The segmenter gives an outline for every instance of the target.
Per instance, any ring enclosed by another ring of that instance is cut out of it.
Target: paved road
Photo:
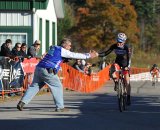
[[[65,103],[66,107],[70,108],[70,111],[65,113],[61,112],[54,112],[54,106],[51,95],[48,93],[40,96],[36,96],[26,108],[21,112],[16,110],[16,105],[18,101],[11,101],[3,103],[0,103],[0,130],[118,130],[160,130],[160,99],[159,95],[160,93],[159,89],[160,85],[158,84],[154,89],[149,81],[141,82],[132,82],[133,93],[132,94],[132,105],[124,113],[120,113],[118,109],[116,93],[113,90],[113,85],[111,81],[103,87],[94,93],[88,94],[84,94],[72,91],[65,91],[64,97],[65,99]]]

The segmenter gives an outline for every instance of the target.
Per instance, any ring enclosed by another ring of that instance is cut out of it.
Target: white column
[[[46,31],[45,33],[46,29],[45,27],[46,23],[46,19],[42,18],[42,54],[44,54],[46,49],[46,42],[45,44],[46,40]]]
[[[38,17],[34,12],[33,15],[33,42],[34,44],[35,40],[39,40],[39,34],[38,30],[39,26],[38,21]]]
[[[49,45],[52,45],[53,44],[52,37],[53,37],[52,30],[52,22],[53,21],[49,20],[49,28],[50,26],[49,31]]]
[[[57,21],[56,19],[55,26],[55,45],[57,45]]]

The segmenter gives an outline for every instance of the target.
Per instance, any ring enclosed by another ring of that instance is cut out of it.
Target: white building
[[[42,43],[41,47],[40,54],[42,54],[48,50],[49,46],[53,44],[57,44],[57,19],[60,18],[64,18],[64,1],[62,0],[13,0],[7,1],[5,0],[1,0],[0,3],[0,46],[4,43],[6,39],[11,39],[13,43],[13,47],[16,42],[25,43],[29,45],[28,46],[32,45],[35,40],[40,40]]]

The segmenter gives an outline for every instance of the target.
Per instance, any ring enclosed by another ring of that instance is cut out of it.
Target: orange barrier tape
[[[67,88],[76,91],[87,93],[93,92],[103,86],[107,81],[110,77],[109,76],[109,67],[111,66],[108,66],[99,72],[97,73],[95,73],[90,76],[87,75],[80,72],[76,70],[70,66],[66,64],[62,64],[62,69],[59,73],[60,78],[62,81],[64,88]],[[148,72],[150,70],[145,68],[140,68],[132,67],[130,71],[131,74],[135,74],[144,72]]]
[[[87,75],[80,72],[76,70],[70,66],[66,64],[62,64],[62,69],[63,70],[59,71],[58,75],[60,76],[60,79],[62,79],[62,83],[64,87],[69,89],[81,92],[88,93],[92,92],[96,90],[101,87],[102,87],[102,86],[109,78],[109,67],[107,67],[101,71],[96,74],[97,73],[95,73],[90,76]]]
[[[110,77],[109,76],[109,66],[108,66],[102,70],[97,73],[94,73],[90,76],[87,75],[80,72],[76,70],[70,66],[64,63],[63,63],[60,70],[58,74],[60,79],[61,79],[62,83],[64,87],[64,88],[68,88],[68,89],[81,92],[86,93],[94,92],[95,91],[101,87],[108,81]],[[33,73],[27,73],[25,77],[23,89],[24,92],[32,82]],[[139,68],[133,67],[135,68],[131,68],[131,74],[134,74],[139,73],[146,72],[149,70],[145,68]]]
[[[149,72],[151,70],[147,68],[142,68],[132,67],[130,70],[130,74],[136,74],[145,72]]]

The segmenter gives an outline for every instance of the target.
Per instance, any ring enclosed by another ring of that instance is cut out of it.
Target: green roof
[[[50,0],[1,0],[0,3],[0,10],[32,10],[33,8],[38,9],[46,9],[48,4],[48,1]]]

